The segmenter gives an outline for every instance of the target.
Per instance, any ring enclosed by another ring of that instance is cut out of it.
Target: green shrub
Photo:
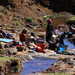
[[[7,5],[7,9],[10,10],[11,10],[11,5]]]
[[[66,17],[66,15],[50,15],[50,17]]]
[[[19,24],[20,26],[20,22],[16,22],[17,27]]]
[[[44,24],[40,24],[40,27],[46,27],[46,23],[42,23]]]
[[[46,20],[50,18],[48,16],[44,16],[43,19]]]
[[[40,24],[40,27],[43,27],[43,24]]]
[[[55,15],[47,15],[43,17],[44,20],[48,20],[49,18],[60,17],[66,17],[66,15],[59,15],[53,14]]]
[[[29,22],[32,22],[33,20],[33,18],[29,17],[28,17],[25,19]]]
[[[3,11],[4,14],[8,14],[8,11],[6,10]]]
[[[0,54],[4,54],[6,51],[5,50],[1,50],[0,53]]]
[[[75,16],[74,16],[70,18],[66,21],[66,24],[71,24],[69,25],[74,24],[75,24]]]

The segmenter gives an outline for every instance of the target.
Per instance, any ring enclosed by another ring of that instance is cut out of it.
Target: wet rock
[[[24,61],[28,60],[32,60],[34,58],[32,56],[27,54],[24,54],[20,55],[22,54],[17,54],[16,57],[18,57]]]
[[[17,53],[17,48],[15,47],[11,48],[8,48],[8,54],[12,55]]]

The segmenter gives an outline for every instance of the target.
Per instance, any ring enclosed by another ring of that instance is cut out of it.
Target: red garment
[[[26,41],[27,35],[25,33],[21,33],[20,36],[20,40],[21,42]]]

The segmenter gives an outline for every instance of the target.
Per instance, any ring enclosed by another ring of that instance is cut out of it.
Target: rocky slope
[[[70,12],[69,14],[65,12],[62,11],[67,11],[74,12],[74,2],[75,4],[74,0],[70,1],[66,1],[60,0],[62,1],[58,0],[39,0],[41,1],[37,0],[1,0],[0,3],[0,27],[2,28],[9,29],[13,29],[13,30],[15,29],[20,30],[25,27],[27,26],[31,27],[31,26],[36,26],[46,23],[43,19],[42,20],[43,16],[50,14],[57,14],[61,12],[61,14],[68,14],[69,16]],[[27,17],[31,17],[33,20],[33,22],[27,22],[26,19]],[[57,13],[53,11],[58,11],[58,13]],[[32,25],[30,26],[28,25]]]

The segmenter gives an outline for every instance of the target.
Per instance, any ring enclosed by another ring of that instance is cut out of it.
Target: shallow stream
[[[21,72],[19,73],[14,73],[16,74],[12,73],[13,74],[7,74],[10,75],[25,75],[29,74],[38,73],[40,71],[46,70],[48,68],[54,63],[58,61],[58,60],[48,58],[40,57],[34,57],[33,56],[34,60],[29,60],[25,62],[23,62],[23,68]]]
[[[25,75],[29,74],[38,73],[40,71],[41,71],[45,70],[51,66],[51,64],[55,63],[56,62],[58,61],[54,59],[45,58],[41,57],[34,57],[34,60],[30,60],[23,63],[24,69],[23,67],[22,71],[20,75]]]

